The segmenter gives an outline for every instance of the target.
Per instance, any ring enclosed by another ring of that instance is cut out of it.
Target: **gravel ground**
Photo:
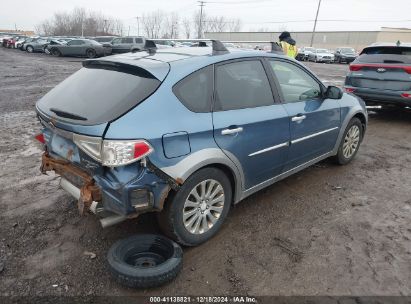
[[[158,228],[151,214],[103,230],[93,216],[79,217],[74,201],[58,187],[58,178],[53,175],[41,175],[39,169],[41,150],[32,137],[40,128],[34,113],[35,102],[56,84],[81,67],[81,58],[56,58],[41,54],[28,54],[20,51],[0,48],[0,156],[3,160],[0,175],[0,295],[183,295],[217,295],[236,294],[261,296],[266,295],[411,295],[411,174],[411,112],[387,111],[370,114],[369,130],[355,161],[346,166],[336,166],[329,161],[324,161],[257,193],[234,207],[218,235],[204,245],[184,250],[184,268],[175,281],[161,288],[139,291],[123,288],[112,281],[107,271],[105,256],[111,244],[118,239],[143,231],[156,232]],[[341,85],[348,65],[308,64],[326,82]],[[93,260],[83,252],[88,251],[97,254]]]

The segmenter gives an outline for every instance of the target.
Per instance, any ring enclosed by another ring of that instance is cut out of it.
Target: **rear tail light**
[[[353,88],[344,88],[344,90],[348,93],[352,93],[356,90]]]
[[[151,153],[153,149],[147,142],[142,140],[134,141],[126,141],[108,140],[104,140],[102,148],[102,164],[105,166],[114,167],[128,164],[134,162],[143,158]]]
[[[91,137],[75,134],[73,139],[77,146],[92,158],[100,162],[103,166],[114,167],[126,165],[137,161],[149,155],[153,150],[150,144],[144,140],[102,140],[101,138]]]
[[[411,66],[392,65],[383,64],[385,65],[377,64],[351,64],[349,67],[350,71],[358,71],[365,67],[377,69],[379,68],[392,69],[401,69],[405,71],[406,73],[411,74]]]
[[[45,144],[45,139],[43,133],[39,133],[41,134],[37,134],[35,137],[35,139],[39,141],[40,143]]]
[[[357,71],[362,70],[360,69],[364,66],[357,64],[351,64],[349,67],[350,71]]]
[[[411,93],[403,93],[400,95],[404,98],[411,98]]]

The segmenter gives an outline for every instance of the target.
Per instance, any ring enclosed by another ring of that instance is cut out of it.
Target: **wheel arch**
[[[233,202],[235,203],[241,200],[243,189],[244,179],[241,165],[238,160],[236,160],[235,156],[227,155],[220,149],[216,148],[212,148],[208,149],[205,149],[192,154],[173,166],[160,168],[165,173],[182,185],[191,175],[200,170],[207,167],[214,167],[223,171],[230,180],[233,194]],[[230,154],[228,151],[226,153]]]

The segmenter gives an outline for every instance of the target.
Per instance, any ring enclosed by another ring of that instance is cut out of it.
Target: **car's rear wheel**
[[[205,168],[198,171],[186,180],[179,191],[171,194],[163,210],[158,216],[159,224],[164,233],[182,245],[191,246],[196,246],[206,241],[216,234],[220,228],[226,217],[230,208],[232,197],[232,189],[230,181],[223,171],[216,168]]]
[[[341,165],[347,164],[354,158],[358,151],[363,137],[363,127],[361,121],[357,118],[353,118],[347,126],[341,141],[338,151],[337,155],[335,157],[336,162]]]
[[[33,47],[29,45],[29,46],[26,47],[26,51],[30,53],[33,53],[34,49]]]
[[[96,56],[96,51],[93,49],[89,49],[88,51],[87,49],[86,56],[89,58],[95,58]]]

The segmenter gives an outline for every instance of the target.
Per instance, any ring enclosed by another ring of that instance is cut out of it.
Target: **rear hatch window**
[[[363,50],[358,60],[363,63],[385,63],[389,64],[392,63],[407,64],[411,64],[411,47],[382,46],[377,46],[373,47],[368,47]]]
[[[95,125],[100,124],[114,120],[139,104],[156,91],[161,82],[148,71],[140,67],[121,63],[105,61],[88,61],[84,63],[84,67],[69,77],[58,85],[38,101],[37,108],[45,114],[70,123],[85,125]]]

